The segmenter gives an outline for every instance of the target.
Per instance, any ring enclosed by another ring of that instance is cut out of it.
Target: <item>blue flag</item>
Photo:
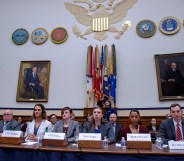
[[[110,77],[110,97],[111,95],[113,102],[114,100],[114,105],[116,105],[116,76],[115,76],[111,74]]]

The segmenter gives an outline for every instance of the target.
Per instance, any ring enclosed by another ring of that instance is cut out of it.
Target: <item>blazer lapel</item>
[[[69,124],[67,132],[67,136],[70,136],[72,131],[72,129],[73,121],[71,120]]]
[[[64,122],[62,120],[58,131],[59,132],[63,133]]]
[[[184,119],[182,119],[181,122],[182,126],[183,138],[184,140]]]
[[[173,137],[174,138],[176,139],[176,135],[175,128],[174,124],[173,119],[169,119],[169,123]]]

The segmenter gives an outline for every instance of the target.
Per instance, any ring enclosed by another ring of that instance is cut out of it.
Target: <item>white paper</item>
[[[37,143],[38,142],[24,142],[26,143],[21,143],[21,145],[33,145]]]
[[[79,133],[79,140],[92,140],[94,141],[97,140],[95,141],[99,140],[97,141],[101,140],[101,133]]]
[[[151,141],[151,135],[149,134],[136,134],[128,133],[127,136],[127,141]]]

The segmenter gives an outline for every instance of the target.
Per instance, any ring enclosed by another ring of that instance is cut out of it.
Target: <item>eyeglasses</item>
[[[5,116],[9,116],[13,114],[6,113],[2,114]]]

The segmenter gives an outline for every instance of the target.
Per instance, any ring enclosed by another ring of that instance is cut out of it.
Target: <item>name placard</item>
[[[44,136],[44,139],[51,139],[60,140],[64,140],[65,136],[65,133],[58,133],[50,132],[46,132]]]
[[[22,133],[22,131],[14,131],[8,130],[4,130],[2,134],[2,137],[12,137],[17,138],[21,137]]]
[[[101,140],[101,133],[79,133],[79,140],[88,140],[93,141],[91,140],[96,141],[94,140],[99,141]]]
[[[151,135],[149,134],[136,134],[128,133],[127,136],[127,141],[151,141]]]
[[[184,149],[184,141],[176,141],[170,140],[172,141],[168,141],[168,145],[171,150],[177,149],[175,150],[180,150]]]

